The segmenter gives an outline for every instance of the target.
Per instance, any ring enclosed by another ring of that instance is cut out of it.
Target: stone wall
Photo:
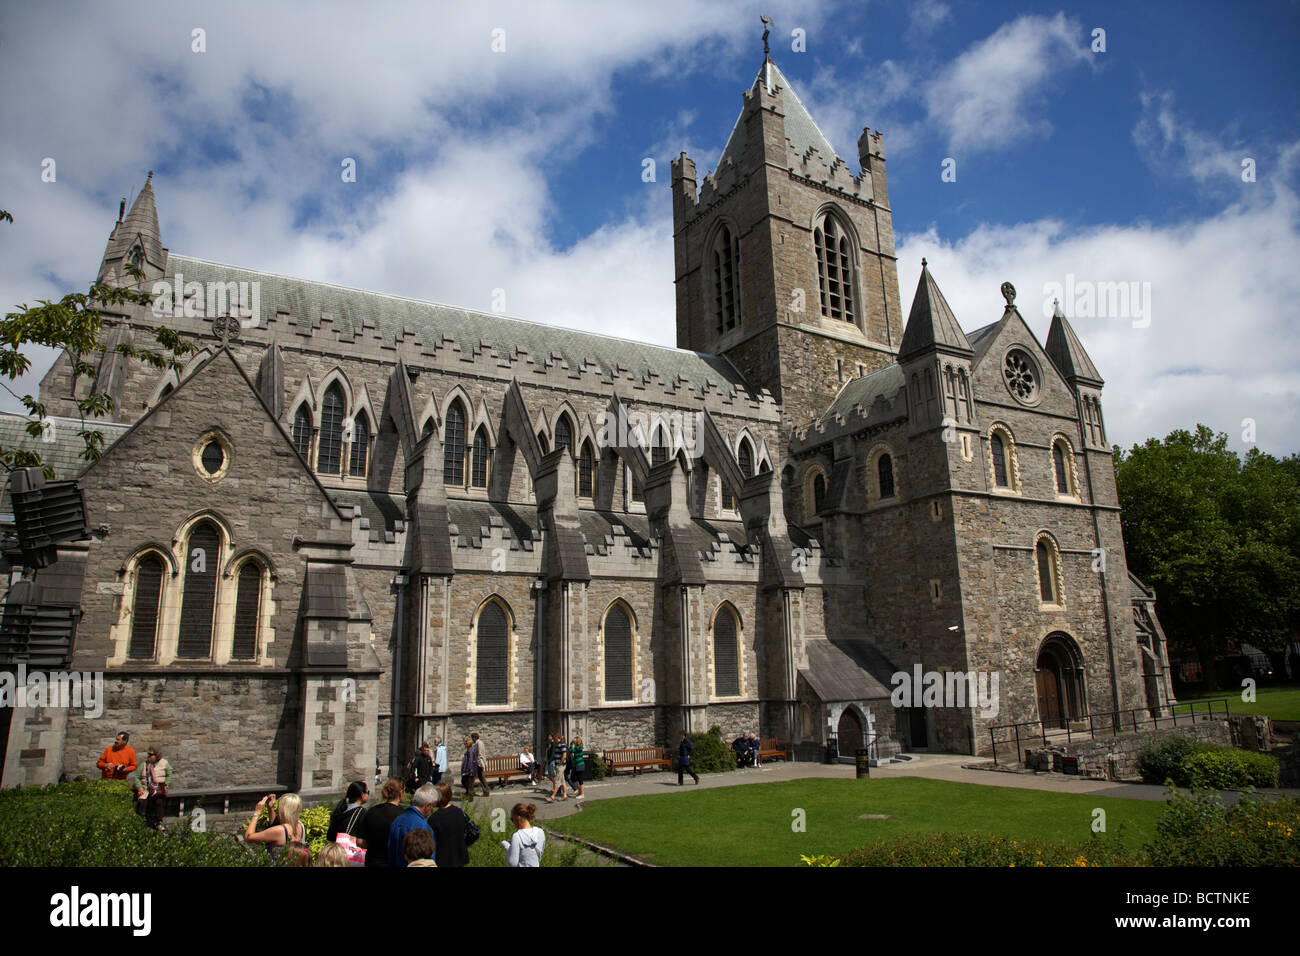
[[[1030,753],[1030,765],[1034,767],[1038,755],[1046,755],[1049,768],[1051,752],[1079,758],[1079,775],[1116,780],[1140,780],[1137,764],[1138,757],[1143,750],[1176,735],[1187,736],[1202,742],[1230,746],[1234,740],[1228,719],[1215,718],[1163,729],[1151,729],[1136,733],[1124,733],[1115,736],[1069,742],[1054,742],[1046,751],[1040,746],[1027,745],[1022,748]]]

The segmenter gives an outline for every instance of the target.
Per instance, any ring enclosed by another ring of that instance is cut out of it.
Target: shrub
[[[97,780],[0,791],[0,866],[82,867],[141,866],[263,866],[272,862],[263,850],[242,844],[229,835],[193,832],[188,826],[174,826],[165,833],[151,831],[134,809],[133,800],[126,782]]]
[[[1142,750],[1138,759],[1138,768],[1145,783],[1164,784],[1170,781],[1179,787],[1224,789],[1250,787],[1276,787],[1279,779],[1280,765],[1276,757],[1235,748],[1199,742],[1184,735],[1171,735],[1160,743]]]
[[[736,770],[736,758],[723,738],[721,730],[716,724],[706,733],[692,733],[687,735],[695,749],[692,766],[696,773],[711,773]],[[676,768],[676,759],[674,759],[674,771]]]
[[[585,759],[586,769],[585,778],[589,781],[596,781],[603,780],[608,774],[608,767],[600,755],[593,753],[588,753]]]
[[[1293,798],[1266,800],[1248,793],[1231,806],[1225,806],[1214,792],[1206,790],[1193,791],[1189,797],[1174,789],[1166,810],[1157,824],[1155,840],[1145,848],[1152,866],[1211,866],[1222,867],[1295,866],[1300,859],[1300,800]]]
[[[937,866],[1033,867],[1134,866],[1145,865],[1142,857],[1122,849],[1116,841],[1095,836],[1091,842],[1079,845],[1069,845],[1040,840],[1020,840],[980,833],[941,833],[905,837],[832,856],[843,865],[855,867]],[[815,862],[815,858],[803,858],[806,866],[837,865]]]
[[[1156,744],[1148,746],[1140,752],[1137,764],[1140,775],[1145,783],[1163,785],[1170,779],[1181,785],[1186,785],[1186,774],[1184,763],[1187,759],[1207,746],[1183,734],[1174,734]]]

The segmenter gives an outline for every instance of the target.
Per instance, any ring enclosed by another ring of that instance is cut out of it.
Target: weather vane
[[[770,56],[769,40],[770,28],[773,24],[773,20],[760,14],[760,20],[765,26],[763,37],[765,59]]]

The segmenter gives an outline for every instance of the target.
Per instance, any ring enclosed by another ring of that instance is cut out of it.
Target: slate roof
[[[874,645],[861,641],[833,641],[821,639],[807,641],[808,669],[800,669],[799,673],[823,702],[878,699],[890,697],[890,676],[895,669]]]
[[[23,415],[10,413],[0,413],[0,448],[34,451],[41,455],[43,462],[54,468],[56,480],[64,480],[78,477],[90,464],[80,456],[85,446],[80,434],[82,424],[80,419],[48,416],[53,425],[53,441],[48,443],[27,433],[25,429],[30,419]],[[99,431],[103,435],[105,451],[129,429],[130,425],[102,420],[87,419],[86,428]],[[0,493],[0,513],[12,514],[7,481]]]
[[[966,352],[972,351],[971,345],[923,260],[922,271],[906,325],[899,352],[900,359],[936,346]]]
[[[864,413],[869,411],[879,397],[889,400],[905,385],[905,378],[901,366],[895,363],[864,376],[849,380],[844,386],[820,419],[824,422],[833,420],[836,416],[847,416],[854,407],[861,406]]]
[[[982,355],[992,340],[992,335],[999,325],[1001,320],[982,327],[974,331],[967,336],[967,340],[977,357]]]
[[[676,349],[380,293],[273,274],[173,254],[168,257],[167,279],[182,273],[185,282],[258,282],[262,313],[270,315],[283,308],[298,322],[320,328],[323,312],[331,315],[333,329],[343,335],[360,335],[365,328],[374,328],[390,342],[409,329],[429,348],[448,339],[466,352],[489,346],[503,359],[522,351],[538,363],[554,354],[574,369],[589,361],[608,374],[618,366],[641,376],[653,372],[666,382],[682,379],[699,389],[711,382],[732,390],[750,391],[738,369],[721,356]]]
[[[1151,601],[1155,599],[1154,591],[1150,589],[1145,585],[1131,572],[1129,572],[1130,595],[1132,602],[1144,602]]]
[[[769,68],[771,72],[771,85],[784,91],[785,128],[787,140],[795,157],[802,158],[814,147],[829,167],[839,157],[810,114],[787,79],[776,64],[769,61],[762,66],[754,82],[764,84],[764,69]],[[720,157],[717,169],[722,170],[728,161],[739,166],[747,145],[745,109],[742,109]]]
[[[1072,327],[1057,303],[1054,309],[1054,313],[1044,350],[1066,380],[1077,379],[1095,383],[1099,385],[1104,384],[1098,372]]]

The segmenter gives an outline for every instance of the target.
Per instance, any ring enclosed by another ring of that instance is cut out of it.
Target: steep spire
[[[1046,353],[1066,380],[1073,386],[1076,382],[1101,387],[1104,382],[1065,316],[1058,302],[1054,300],[1054,313],[1045,346]]]
[[[765,58],[750,91],[781,91],[785,133],[794,157],[801,158],[808,156],[811,150],[816,149],[823,162],[829,167],[836,164],[837,154],[775,62]],[[746,116],[752,110],[761,109],[762,101],[747,94],[746,102],[736,122],[720,157],[715,172],[722,172],[730,162],[740,169],[747,146]]]
[[[166,251],[161,244],[161,235],[150,170],[145,183],[124,218],[114,226],[104,257],[101,278],[106,270],[116,270],[119,275],[125,278],[126,272],[124,264],[131,261],[133,251],[138,246],[140,250],[139,266],[147,272],[162,274],[166,267]]]
[[[921,275],[904,332],[899,354],[900,361],[915,354],[932,349],[936,349],[973,354],[973,350],[938,286],[929,272],[927,263],[923,258]]]

